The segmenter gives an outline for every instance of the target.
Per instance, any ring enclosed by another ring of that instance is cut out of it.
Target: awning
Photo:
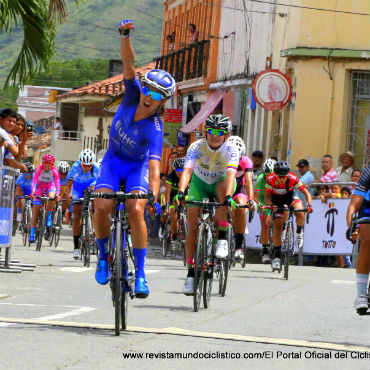
[[[181,131],[185,133],[189,133],[193,131],[199,127],[213,111],[222,99],[225,93],[225,91],[221,90],[217,90],[211,95],[210,96],[199,112],[198,112],[192,120],[183,127],[182,127]]]

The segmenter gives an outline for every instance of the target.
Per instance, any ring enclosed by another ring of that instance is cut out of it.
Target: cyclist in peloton
[[[179,189],[179,182],[184,168],[185,158],[179,158],[174,161],[174,170],[169,174],[167,178],[165,187],[166,187],[164,199],[166,205],[169,205],[169,209],[171,226],[171,248],[173,248],[177,241],[177,213],[173,204],[173,199],[177,193]]]
[[[68,174],[70,170],[70,165],[65,161],[61,161],[57,163],[57,168],[59,172],[60,180],[61,191],[60,196],[62,200],[65,200],[62,204],[62,208],[63,216],[65,215],[68,221],[69,217],[70,198],[66,192],[67,190],[68,178]]]
[[[240,159],[236,175],[236,179],[237,187],[232,198],[235,200],[236,204],[243,205],[249,204],[251,207],[253,204],[253,164],[250,158],[244,155],[245,153],[245,146],[243,140],[237,136],[230,136],[227,143],[233,144],[238,150]],[[235,260],[238,261],[243,260],[244,256],[242,247],[246,236],[246,227],[247,221],[246,217],[247,211],[245,208],[238,208],[234,211],[233,218],[233,224],[235,232]]]
[[[265,190],[265,201],[268,207],[273,205],[276,208],[281,208],[292,205],[296,209],[303,209],[303,205],[299,198],[293,195],[296,188],[303,193],[306,199],[308,207],[310,208],[309,212],[312,212],[312,200],[311,195],[295,174],[291,172],[289,163],[285,161],[277,161],[274,166],[274,173],[267,176]],[[285,223],[288,217],[288,211],[279,212],[275,214],[273,221],[273,232],[274,258],[272,262],[272,267],[275,269],[281,269],[281,258],[282,232],[285,228]],[[305,215],[301,212],[295,213],[297,229],[296,232],[296,244],[297,248],[301,248],[303,244],[303,227],[305,220]]]
[[[54,167],[55,159],[54,155],[47,153],[42,158],[42,163],[36,170],[32,178],[31,191],[31,197],[36,196],[41,196],[45,193],[49,198],[56,199],[54,198],[60,199],[60,182],[58,170]],[[36,199],[33,201],[32,214],[31,227],[29,240],[30,244],[35,242],[35,230],[40,210],[41,201]],[[49,240],[50,228],[52,225],[52,212],[55,206],[55,202],[49,200],[47,204],[47,209],[48,211],[47,216],[46,231],[44,236],[45,240]]]
[[[357,295],[354,304],[354,306],[358,313],[362,311],[366,311],[368,307],[368,294],[367,290],[370,267],[370,224],[363,224],[359,226],[359,235],[361,242],[356,267],[356,277]],[[370,218],[370,165],[365,168],[360,177],[354,191],[349,205],[347,211],[347,223],[349,228],[346,233],[347,239],[351,241],[355,239],[357,231],[355,235],[351,235],[351,220],[352,214],[358,212],[358,218]]]
[[[255,194],[255,200],[258,200],[258,208],[260,216],[261,228],[260,238],[260,242],[262,245],[262,264],[271,264],[270,258],[269,251],[270,246],[269,242],[269,238],[271,215],[271,209],[263,209],[262,206],[268,206],[265,202],[265,189],[267,176],[274,172],[274,166],[276,161],[270,158],[268,158],[263,165],[263,173],[259,174],[257,177],[254,190]]]
[[[95,154],[89,149],[84,149],[79,156],[79,160],[74,163],[69,173],[67,189],[67,194],[72,196],[73,229],[74,250],[73,255],[74,259],[80,259],[80,245],[81,223],[82,200],[79,199],[84,197],[85,190],[91,187],[94,187],[99,169],[95,162]]]
[[[113,119],[112,126],[110,131],[109,146],[101,164],[96,184],[95,191],[109,193],[118,191],[121,182],[125,182],[126,192],[139,193],[147,193],[150,187],[156,198],[159,192],[160,176],[160,163],[163,141],[163,125],[157,112],[158,108],[175,93],[175,82],[171,75],[162,70],[156,69],[147,72],[140,81],[136,78],[134,55],[130,41],[130,31],[133,27],[133,22],[129,20],[120,22],[119,31],[121,35],[121,53],[123,65],[123,82],[125,86],[125,94],[116,114]],[[145,199],[131,199],[126,202],[131,230],[131,235],[136,268],[135,293],[138,298],[148,297],[149,291],[145,277],[145,268],[147,237],[147,230],[144,218],[144,209],[147,202]],[[109,281],[108,256],[108,238],[110,231],[110,220],[109,215],[112,211],[114,201],[105,199],[95,199],[95,209],[94,226],[99,252],[99,260],[95,276],[98,283],[105,284]]]
[[[17,213],[23,215],[24,203],[24,199],[19,199],[19,197],[23,197],[25,195],[30,196],[31,194],[32,177],[35,170],[34,166],[30,163],[26,163],[27,171],[26,173],[20,175],[17,180],[16,183],[15,196],[17,208],[18,208],[22,211]],[[22,221],[20,220],[16,219],[18,220],[16,221]]]
[[[198,140],[191,145],[188,150],[185,161],[184,170],[180,181],[178,194],[175,196],[174,201],[178,202],[185,199],[185,191],[191,179],[189,191],[189,201],[202,201],[203,198],[216,199],[220,202],[235,208],[235,202],[232,197],[236,188],[236,183],[235,178],[239,162],[239,154],[237,148],[233,145],[227,142],[232,130],[232,124],[230,118],[220,114],[209,116],[205,122],[206,137]],[[184,295],[190,295],[194,294],[194,272],[193,259],[194,251],[197,241],[199,207],[188,204],[187,214],[189,229],[186,241],[186,258],[188,269],[188,274],[183,289]],[[228,255],[227,230],[228,226],[227,217],[227,211],[225,207],[220,207],[217,211],[217,218],[219,231],[215,254],[217,258],[224,258]]]

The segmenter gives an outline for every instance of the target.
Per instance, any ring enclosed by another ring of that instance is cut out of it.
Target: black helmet
[[[176,171],[176,169],[183,169],[184,167],[185,162],[185,158],[178,158],[174,161],[173,165]]]
[[[232,124],[231,119],[227,116],[220,114],[213,114],[208,117],[205,122],[205,128],[216,128],[224,130],[228,132],[229,134],[232,130]]]
[[[35,170],[34,165],[28,162],[25,163],[25,164],[27,168],[27,172],[30,173],[34,172]]]
[[[274,166],[274,173],[277,175],[281,176],[288,175],[288,174],[290,171],[290,166],[288,162],[284,161],[277,161]]]

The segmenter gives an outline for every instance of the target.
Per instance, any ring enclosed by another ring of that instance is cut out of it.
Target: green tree
[[[24,38],[19,54],[6,79],[5,86],[14,85],[22,85],[28,80],[32,78],[38,72],[49,67],[54,51],[55,25],[59,22],[63,22],[67,16],[65,0],[2,0],[0,3],[0,33],[11,33],[13,29],[19,25],[22,25]],[[77,5],[82,0],[75,0]]]

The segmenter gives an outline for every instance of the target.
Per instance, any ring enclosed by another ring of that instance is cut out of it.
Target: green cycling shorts
[[[219,183],[226,179],[226,172],[225,175],[220,178],[216,183],[212,184],[208,184],[200,179],[194,174],[193,174],[191,179],[188,197],[188,201],[201,201],[205,198],[212,199],[219,201],[216,190]],[[237,186],[236,179],[234,182],[234,193]],[[188,207],[196,207],[198,206],[189,204]]]

